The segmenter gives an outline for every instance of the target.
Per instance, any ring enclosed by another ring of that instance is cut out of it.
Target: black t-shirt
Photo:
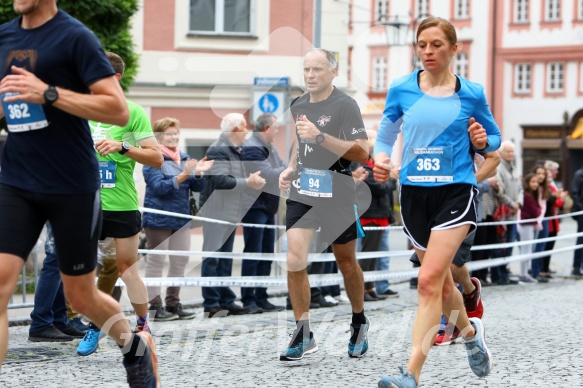
[[[2,157],[0,183],[16,187],[20,189],[45,194],[72,195],[92,193],[99,189],[100,182],[98,165],[87,120],[77,117],[51,106],[32,104],[8,107],[4,104],[5,118],[16,113],[22,118],[24,110],[42,109],[47,122],[42,128],[9,133]],[[21,28],[21,17],[0,26],[0,77],[3,78],[11,72],[11,65],[27,68],[45,83],[80,93],[90,94],[89,86],[102,79],[115,74],[97,37],[80,22],[60,10],[53,18],[38,28],[28,30]]]
[[[335,154],[315,142],[303,141],[298,136],[297,173],[292,182],[292,190],[290,190],[290,198],[302,203],[334,206],[338,205],[355,203],[355,186],[349,169],[350,161]],[[335,87],[332,93],[326,100],[315,103],[310,103],[308,93],[301,96],[292,103],[291,107],[292,117],[297,121],[303,114],[322,132],[339,139],[349,141],[367,138],[360,110],[355,100]],[[327,189],[326,184],[319,179],[328,179],[324,170],[330,171],[332,186],[331,190]],[[320,186],[308,191],[308,181]],[[311,175],[302,177],[308,171]],[[332,191],[328,195],[326,191]]]

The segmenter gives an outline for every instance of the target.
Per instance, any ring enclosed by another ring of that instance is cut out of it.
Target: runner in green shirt
[[[112,293],[115,283],[120,275],[127,287],[128,295],[137,315],[136,331],[150,331],[148,324],[147,293],[145,285],[139,276],[137,267],[138,253],[138,234],[141,228],[141,215],[138,210],[138,196],[133,177],[134,169],[136,162],[153,167],[160,168],[163,162],[163,158],[158,143],[153,135],[150,122],[143,108],[131,101],[127,101],[130,114],[129,122],[123,127],[96,122],[89,123],[99,163],[101,179],[101,196],[103,212],[103,222],[100,239],[100,251],[104,253],[103,268],[98,279],[98,289],[108,294]],[[100,328],[92,324],[78,347],[77,354],[85,356],[91,354],[97,349],[100,336]],[[123,60],[116,54],[109,52],[107,56],[115,70],[117,79],[121,80],[125,66]]]

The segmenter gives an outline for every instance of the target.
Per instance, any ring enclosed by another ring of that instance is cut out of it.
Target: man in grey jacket
[[[205,178],[204,188],[200,196],[201,207],[199,216],[235,223],[240,222],[248,209],[243,202],[243,195],[255,191],[256,197],[265,184],[265,180],[260,175],[260,170],[246,176],[241,159],[242,148],[247,132],[247,123],[243,115],[238,113],[228,113],[221,122],[221,134],[218,140],[211,145],[206,155],[209,160],[214,160],[213,167]],[[234,303],[237,295],[228,287],[202,287],[204,313],[210,318],[214,316],[239,315],[250,313],[249,307],[242,307]],[[236,226],[219,223],[205,222],[203,226],[203,251],[222,252],[232,252]],[[202,277],[231,277],[232,259],[223,258],[212,256],[203,259],[201,273]]]
[[[275,235],[275,229],[270,227],[275,224],[275,215],[278,210],[280,201],[278,180],[280,174],[286,168],[286,164],[282,161],[272,143],[279,132],[277,119],[274,115],[265,113],[257,118],[252,136],[244,143],[242,158],[244,162],[244,169],[248,172],[260,171],[266,182],[263,192],[259,196],[244,194],[244,203],[251,208],[243,218],[244,223],[264,225],[267,227],[243,227],[245,245],[244,252],[274,253]],[[250,308],[252,313],[259,313],[263,311],[278,311],[283,310],[285,306],[278,306],[269,302],[266,287],[241,287],[241,298],[244,306]],[[241,276],[270,276],[272,261],[268,260],[245,259],[242,263]]]
[[[518,211],[522,205],[523,197],[523,187],[514,165],[514,144],[509,141],[502,142],[499,150],[501,158],[501,162],[498,168],[496,179],[499,184],[500,188],[497,195],[498,203],[508,206],[510,210],[506,220],[516,220]],[[509,278],[509,271],[505,264],[500,266],[491,268],[491,276],[492,282],[504,285],[514,283]],[[505,242],[509,243],[516,241],[516,224],[508,224],[506,231]],[[511,256],[512,254],[512,247],[493,250],[492,258]]]

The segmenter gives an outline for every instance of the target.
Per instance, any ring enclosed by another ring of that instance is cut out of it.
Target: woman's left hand
[[[487,144],[487,135],[486,131],[481,124],[477,123],[474,117],[471,117],[469,122],[469,126],[468,131],[470,135],[470,139],[472,144],[476,150],[482,150],[486,148]]]
[[[212,167],[214,163],[214,160],[208,160],[206,156],[201,159],[200,159],[196,165],[195,174],[195,176],[199,176],[204,172],[205,172],[209,171]]]

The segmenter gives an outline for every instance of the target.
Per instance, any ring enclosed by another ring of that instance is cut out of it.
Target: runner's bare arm
[[[475,174],[477,183],[480,183],[486,179],[490,178],[495,176],[497,172],[497,168],[500,163],[500,156],[497,150],[492,152],[484,153],[484,159],[483,163],[479,167]]]
[[[163,157],[158,143],[154,137],[150,137],[139,141],[140,148],[132,146],[124,155],[134,160],[139,163],[156,168],[161,168],[163,161]],[[95,150],[100,153],[100,155],[105,156],[109,154],[118,152],[122,150],[122,142],[119,141],[102,139],[95,143]]]
[[[126,124],[129,118],[129,110],[122,89],[114,75],[95,82],[88,87],[92,93],[88,94],[79,93],[58,87],[56,87],[59,97],[53,104],[53,106],[66,112],[85,119],[122,126]],[[45,104],[44,92],[49,85],[38,78],[32,73],[22,68],[11,66],[12,73],[0,81],[0,94],[11,92],[19,93],[19,95],[4,98],[6,102],[23,101],[40,104]]]

